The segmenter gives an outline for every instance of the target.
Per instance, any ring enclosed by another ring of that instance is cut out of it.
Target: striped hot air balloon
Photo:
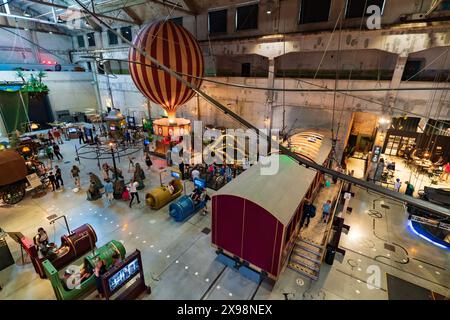
[[[201,49],[195,38],[184,28],[169,20],[167,21],[161,21],[148,25],[141,30],[134,41],[134,45],[141,49],[167,67],[177,72],[184,74],[183,78],[189,82],[197,86],[201,85],[202,80],[194,77],[202,77],[204,70],[204,61]],[[134,82],[142,94],[155,103],[160,105],[167,111],[169,118],[174,118],[177,107],[184,104],[194,96],[195,92],[164,71],[152,66],[151,61],[131,46],[129,53],[129,67],[132,78]]]

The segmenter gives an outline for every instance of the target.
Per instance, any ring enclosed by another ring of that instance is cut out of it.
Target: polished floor
[[[58,222],[53,229],[46,217],[50,215],[66,215],[72,229],[84,223],[91,223],[98,235],[97,247],[112,239],[121,240],[129,253],[138,248],[142,253],[146,283],[152,287],[152,293],[142,299],[335,299],[388,299],[386,273],[443,295],[450,296],[450,253],[418,238],[407,228],[407,218],[401,205],[362,190],[355,188],[355,197],[349,202],[353,212],[344,214],[346,224],[350,225],[350,233],[341,237],[341,245],[346,251],[345,256],[338,255],[333,265],[322,264],[319,281],[312,281],[287,268],[274,285],[264,282],[259,285],[219,262],[212,247],[209,230],[211,223],[209,214],[205,216],[197,214],[184,223],[176,223],[168,216],[168,206],[156,211],[147,208],[143,201],[129,209],[126,202],[116,201],[109,205],[105,199],[90,202],[86,200],[85,192],[88,182],[88,171],[99,172],[96,161],[81,160],[83,190],[77,193],[73,192],[74,184],[69,175],[70,168],[75,162],[74,152],[77,141],[73,140],[60,146],[65,159],[57,164],[63,169],[65,189],[59,192],[49,192],[43,197],[33,199],[30,195],[16,206],[0,207],[0,226],[7,231],[21,232],[31,238],[40,226],[46,228],[52,241],[59,243],[60,236],[66,232],[64,224]],[[39,279],[30,263],[21,265],[20,247],[8,237],[8,244],[17,263],[0,272],[0,300],[11,299],[55,299],[49,280]],[[142,201],[148,189],[159,185],[159,169],[166,163],[161,160],[154,162],[154,169],[147,171],[146,188],[139,193]],[[378,267],[381,275],[380,285],[376,287],[368,285],[371,270]],[[122,159],[120,165],[128,179],[132,176],[128,171],[128,162]],[[136,161],[143,163],[142,152],[135,154]],[[186,182],[188,193],[192,188],[192,183]],[[210,196],[215,193],[209,189]]]

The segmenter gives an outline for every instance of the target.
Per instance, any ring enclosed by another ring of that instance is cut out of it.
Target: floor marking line
[[[414,258],[414,256],[412,259],[416,260],[421,262],[432,266],[436,268],[440,269],[444,271],[448,270],[447,269],[433,264],[425,261],[418,258]]]
[[[407,273],[414,276],[426,281],[434,284],[444,288],[446,289],[450,289],[450,287],[448,287],[442,284],[436,282],[432,280],[427,279],[419,275],[413,273],[409,271],[404,270],[392,265],[379,260],[377,260],[371,257],[361,253],[359,253],[356,251],[349,248],[343,247],[345,246],[339,246],[342,248],[349,251],[362,256],[369,259],[393,268],[402,272]]]

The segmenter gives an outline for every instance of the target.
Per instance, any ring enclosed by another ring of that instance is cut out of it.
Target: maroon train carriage
[[[313,199],[323,181],[323,174],[302,166],[287,156],[281,155],[279,159],[279,171],[274,175],[260,175],[261,164],[256,164],[221,189],[212,198],[212,245],[223,253],[243,263],[248,263],[249,267],[259,272],[265,272],[271,278],[276,280],[286,265],[299,231],[303,204],[305,198]],[[316,152],[309,153],[307,157],[318,163],[326,165],[331,151],[331,141],[323,137],[319,139],[304,139],[304,143],[315,144]]]

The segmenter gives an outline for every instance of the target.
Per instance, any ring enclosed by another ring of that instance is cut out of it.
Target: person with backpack
[[[307,228],[310,222],[310,219],[315,217],[316,212],[316,208],[311,202],[309,199],[306,199],[304,204],[303,207],[303,214],[301,220],[300,228],[302,228],[306,220],[306,226]]]
[[[60,148],[58,144],[54,143],[53,146],[53,150],[54,154],[57,158],[59,160],[63,159],[63,157],[61,153],[60,152]]]

